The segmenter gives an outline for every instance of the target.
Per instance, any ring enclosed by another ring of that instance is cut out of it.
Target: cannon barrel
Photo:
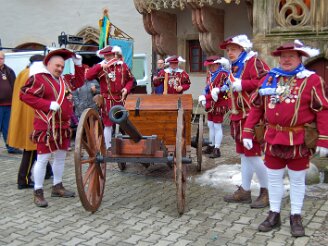
[[[109,117],[111,121],[115,123],[120,125],[121,129],[124,130],[125,133],[130,136],[133,141],[137,143],[138,142],[142,139],[142,136],[137,129],[128,118],[128,111],[121,105],[116,105],[112,107],[109,112]]]

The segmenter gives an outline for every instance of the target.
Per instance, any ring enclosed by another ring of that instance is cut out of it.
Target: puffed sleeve
[[[50,107],[51,101],[43,99],[44,89],[44,85],[41,83],[39,83],[35,76],[31,76],[27,81],[23,87],[21,88],[20,95],[20,100],[24,102],[30,106],[35,109],[41,110],[45,112],[48,112]]]
[[[316,75],[317,79],[317,80],[315,84],[312,89],[311,98],[311,106],[310,104],[311,109],[315,112],[316,116],[316,120],[318,132],[319,134],[318,138],[317,145],[323,147],[328,148],[328,127],[327,123],[328,115],[328,87],[327,83],[324,82],[323,79]]]

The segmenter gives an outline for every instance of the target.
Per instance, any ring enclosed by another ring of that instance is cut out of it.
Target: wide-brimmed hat
[[[45,57],[43,61],[44,64],[47,65],[50,59],[55,56],[59,56],[66,60],[75,56],[75,53],[67,49],[61,48],[63,49],[60,49],[54,50],[48,53]]]
[[[115,53],[122,55],[122,51],[121,47],[114,45],[112,48],[112,52]]]
[[[185,62],[185,60],[180,56],[175,55],[168,57],[165,59],[165,63],[176,63]]]
[[[174,56],[169,57],[164,61],[167,63],[179,63],[178,56],[174,55]]]
[[[239,35],[231,37],[230,37],[225,40],[219,45],[220,49],[226,49],[229,44],[235,44],[240,46],[245,50],[250,50],[253,46],[252,42],[250,41],[246,35],[242,34],[243,35]]]
[[[105,57],[103,56],[107,55],[115,54],[115,49],[113,52],[113,47],[111,46],[107,46],[102,49],[98,51],[97,50],[97,55],[100,57]]]
[[[204,66],[208,66],[214,64],[219,64],[225,69],[229,70],[230,66],[229,60],[224,57],[216,56],[209,56],[209,58],[208,56],[204,62]]]
[[[286,43],[280,46],[270,54],[272,54],[272,56],[280,56],[282,52],[291,51],[296,51],[302,56],[308,57],[312,57],[318,55],[320,51],[319,49],[312,48],[308,46],[305,46],[302,42],[298,40],[294,40],[294,42],[292,42]]]
[[[209,56],[209,58],[208,56],[204,62],[204,66],[208,66],[213,64],[217,64],[219,63],[218,61],[220,58],[220,56]]]

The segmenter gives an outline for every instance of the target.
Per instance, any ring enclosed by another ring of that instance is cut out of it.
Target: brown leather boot
[[[212,153],[209,157],[212,158],[217,158],[221,156],[220,149],[218,148],[214,148],[214,149]]]
[[[290,222],[291,232],[292,236],[297,237],[301,237],[305,235],[305,231],[303,226],[302,223],[302,218],[300,214],[293,214],[295,215],[290,215]]]
[[[73,197],[75,196],[75,192],[71,191],[65,189],[62,183],[63,182],[59,183],[54,186],[52,186],[52,191],[51,196],[54,197],[62,197],[66,198]]]
[[[224,196],[224,201],[228,202],[239,203],[250,203],[252,202],[251,197],[251,191],[246,191],[240,186],[238,186],[238,189],[232,194]]]
[[[250,204],[250,207],[253,208],[263,208],[268,206],[269,205],[269,201],[268,190],[265,188],[260,188],[260,193],[256,200]]]
[[[267,217],[264,222],[263,222],[259,225],[258,230],[262,232],[268,232],[277,227],[280,227],[281,223],[280,213],[269,211],[269,215]]]
[[[43,190],[44,189],[36,189],[38,190],[34,190],[34,202],[37,207],[46,207],[48,206],[48,202],[44,199]]]
[[[214,148],[214,146],[211,146],[209,144],[203,152],[203,154],[211,154],[213,152]]]

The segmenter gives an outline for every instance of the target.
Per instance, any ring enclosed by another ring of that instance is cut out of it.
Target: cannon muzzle
[[[131,137],[132,140],[137,143],[138,142],[142,139],[142,136],[136,128],[128,118],[128,112],[123,106],[119,105],[116,105],[112,107],[109,112],[109,117],[111,121],[119,125],[124,132]]]

